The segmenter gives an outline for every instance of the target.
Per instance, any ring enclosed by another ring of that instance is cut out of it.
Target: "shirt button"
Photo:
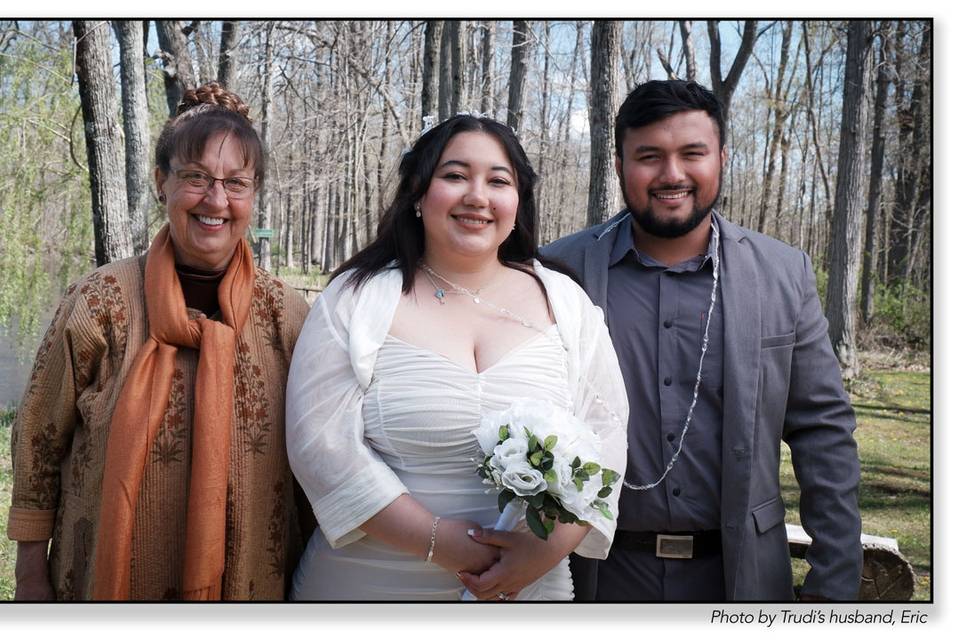
[[[668,376],[664,378],[664,385],[666,386],[670,386],[672,383],[672,378],[669,376]]]
[[[681,494],[681,490],[678,486],[678,488],[674,488],[672,492],[674,496],[678,496]]]
[[[673,442],[675,438],[675,434],[671,433],[667,435],[666,438],[669,442]]]
[[[671,320],[665,320],[663,323],[664,328],[668,328],[667,329],[671,328],[673,323],[672,322]]]

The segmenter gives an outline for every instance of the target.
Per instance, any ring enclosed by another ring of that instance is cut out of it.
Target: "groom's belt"
[[[721,535],[720,530],[714,530],[690,532],[636,532],[617,529],[612,545],[625,550],[654,552],[657,557],[672,559],[687,559],[717,554],[722,551]]]

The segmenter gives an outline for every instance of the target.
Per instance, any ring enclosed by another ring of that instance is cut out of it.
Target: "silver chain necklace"
[[[715,251],[712,257],[713,261],[712,273],[713,281],[709,307],[702,342],[700,359],[693,392],[692,401],[688,410],[685,422],[676,451],[659,479],[652,483],[639,485],[630,484],[624,479],[623,486],[633,490],[646,491],[658,486],[666,477],[677,461],[682,450],[684,439],[690,425],[694,409],[697,403],[699,387],[701,382],[703,364],[708,345],[710,321],[715,306],[719,277],[719,232],[715,222],[712,226],[712,234]]]
[[[425,262],[420,262],[419,266],[424,272],[434,289],[434,296],[440,305],[445,304],[444,299],[447,293],[446,289],[436,282],[435,278],[440,280],[447,285],[456,293],[470,297],[475,304],[481,304],[488,307],[528,328],[535,328],[531,322],[509,310],[483,299],[479,294],[482,288],[470,290],[451,281],[431,268]]]

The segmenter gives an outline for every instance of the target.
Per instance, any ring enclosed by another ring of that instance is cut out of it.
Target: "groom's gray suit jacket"
[[[764,235],[736,226],[720,216],[720,281],[724,332],[721,509],[723,562],[728,600],[793,600],[792,579],[779,478],[781,439],[789,445],[800,490],[800,521],[813,540],[805,557],[811,566],[802,591],[837,600],[857,599],[862,565],[858,503],[859,464],[854,436],[855,420],[827,334],[828,325],[820,306],[811,260],[805,253]],[[577,274],[590,298],[607,313],[607,281],[610,255],[615,235],[612,227],[618,223],[631,224],[625,210],[611,220],[552,243],[543,249],[544,256],[563,262]]]

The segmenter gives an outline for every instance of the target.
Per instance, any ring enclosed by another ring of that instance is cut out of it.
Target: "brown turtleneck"
[[[212,271],[200,269],[176,263],[175,268],[182,288],[186,306],[201,311],[206,317],[211,318],[219,311],[219,305],[217,291],[224,274],[225,270]]]

